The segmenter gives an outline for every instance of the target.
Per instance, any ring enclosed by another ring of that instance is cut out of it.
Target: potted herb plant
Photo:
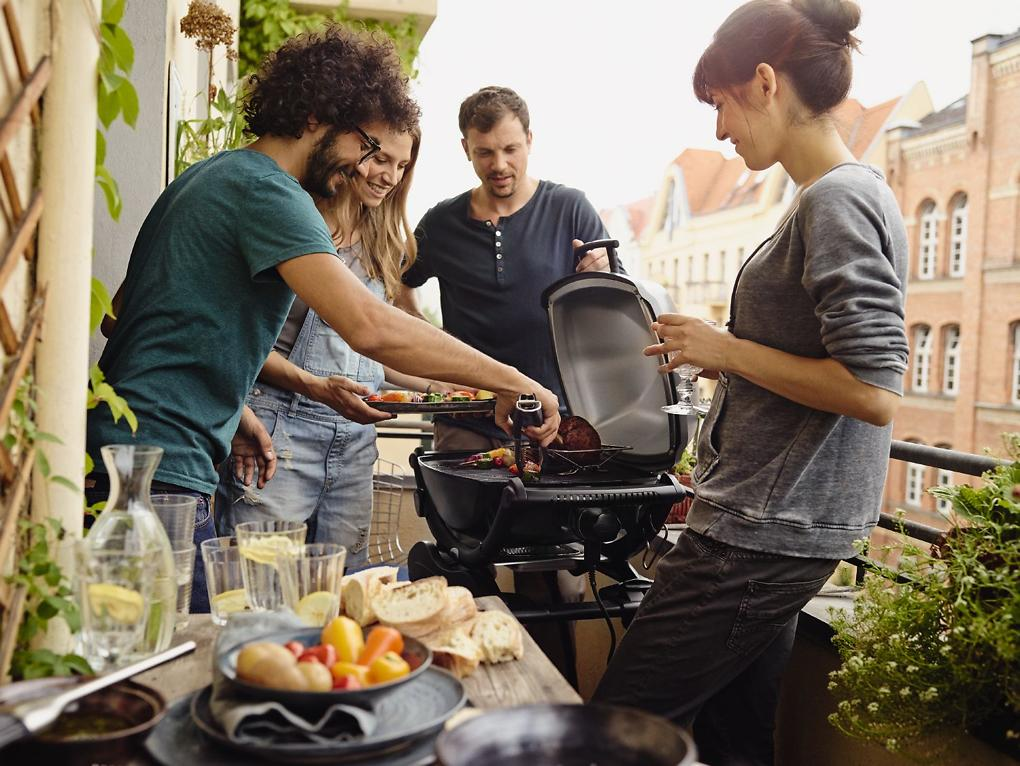
[[[1004,437],[1012,463],[983,474],[983,487],[949,486],[930,489],[929,493],[950,501],[955,512],[954,526],[928,551],[906,542],[898,546],[900,582],[869,575],[852,612],[835,615],[832,624],[843,665],[831,674],[829,686],[839,701],[830,722],[845,733],[924,760],[938,758],[959,734],[980,732],[982,737],[1014,757],[1020,755],[1020,598],[1020,433]]]

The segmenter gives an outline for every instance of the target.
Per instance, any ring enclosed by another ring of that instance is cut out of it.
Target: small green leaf
[[[50,620],[58,614],[58,610],[46,600],[45,600],[37,606],[36,612],[39,617],[44,620]]]
[[[74,654],[65,654],[62,659],[67,667],[74,672],[83,675],[93,675],[94,672],[86,659],[80,655]]]
[[[98,184],[105,195],[108,211],[113,220],[118,220],[122,209],[122,204],[117,183],[107,169],[103,166],[96,166],[96,179]]]
[[[135,54],[133,44],[130,38],[121,26],[112,27],[112,37],[111,46],[117,65],[126,73],[130,73],[133,67]]]
[[[85,460],[84,473],[86,476],[94,470],[95,466],[94,462],[90,455],[86,451],[85,456]]]
[[[103,0],[102,6],[101,19],[102,23],[114,25],[119,24],[123,17],[125,6],[125,0]]]
[[[106,150],[106,140],[102,131],[97,128],[96,131],[96,165],[101,165],[105,162]]]
[[[51,471],[50,465],[48,459],[43,451],[39,450],[36,453],[36,465],[44,478],[48,478]]]
[[[68,478],[63,476],[58,475],[56,476],[51,476],[50,481],[56,484],[64,487],[75,493],[81,492],[81,488]]]
[[[138,96],[136,90],[129,80],[124,79],[122,83],[118,88],[117,92],[119,96],[124,120],[127,124],[133,128],[136,124],[139,111],[139,105]]]
[[[57,436],[51,433],[40,431],[36,431],[35,436],[36,441],[43,441],[58,444],[63,444],[63,441]]]
[[[99,89],[97,104],[97,113],[104,127],[109,128],[112,123],[120,112],[121,108],[121,102],[117,91],[105,86]]]

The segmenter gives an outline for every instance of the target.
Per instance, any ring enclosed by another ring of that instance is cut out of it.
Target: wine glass
[[[706,414],[710,405],[701,403],[697,398],[698,388],[696,377],[702,370],[702,368],[691,364],[682,364],[675,370],[678,382],[676,386],[677,400],[675,404],[666,405],[661,408],[666,414],[687,415],[694,413]],[[709,325],[716,326],[715,320],[701,320]]]

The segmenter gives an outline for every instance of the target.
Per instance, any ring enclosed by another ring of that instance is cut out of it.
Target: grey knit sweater
[[[738,277],[734,291],[729,328],[735,336],[804,357],[837,359],[861,381],[900,394],[909,350],[904,327],[904,302],[907,244],[901,216],[894,197],[877,168],[848,163],[832,169],[803,192],[796,210],[747,262]],[[698,442],[698,463],[693,474],[698,494],[687,520],[692,529],[728,544],[759,551],[802,557],[840,558],[853,553],[853,541],[867,536],[877,521],[887,468],[892,426],[877,427],[856,419],[815,410],[772,393],[739,376],[722,374]]]

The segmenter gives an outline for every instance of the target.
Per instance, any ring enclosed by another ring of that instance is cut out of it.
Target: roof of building
[[[912,137],[934,132],[955,125],[964,123],[966,118],[967,96],[963,96],[944,108],[931,113],[920,120],[916,127],[906,127],[906,135]]]

